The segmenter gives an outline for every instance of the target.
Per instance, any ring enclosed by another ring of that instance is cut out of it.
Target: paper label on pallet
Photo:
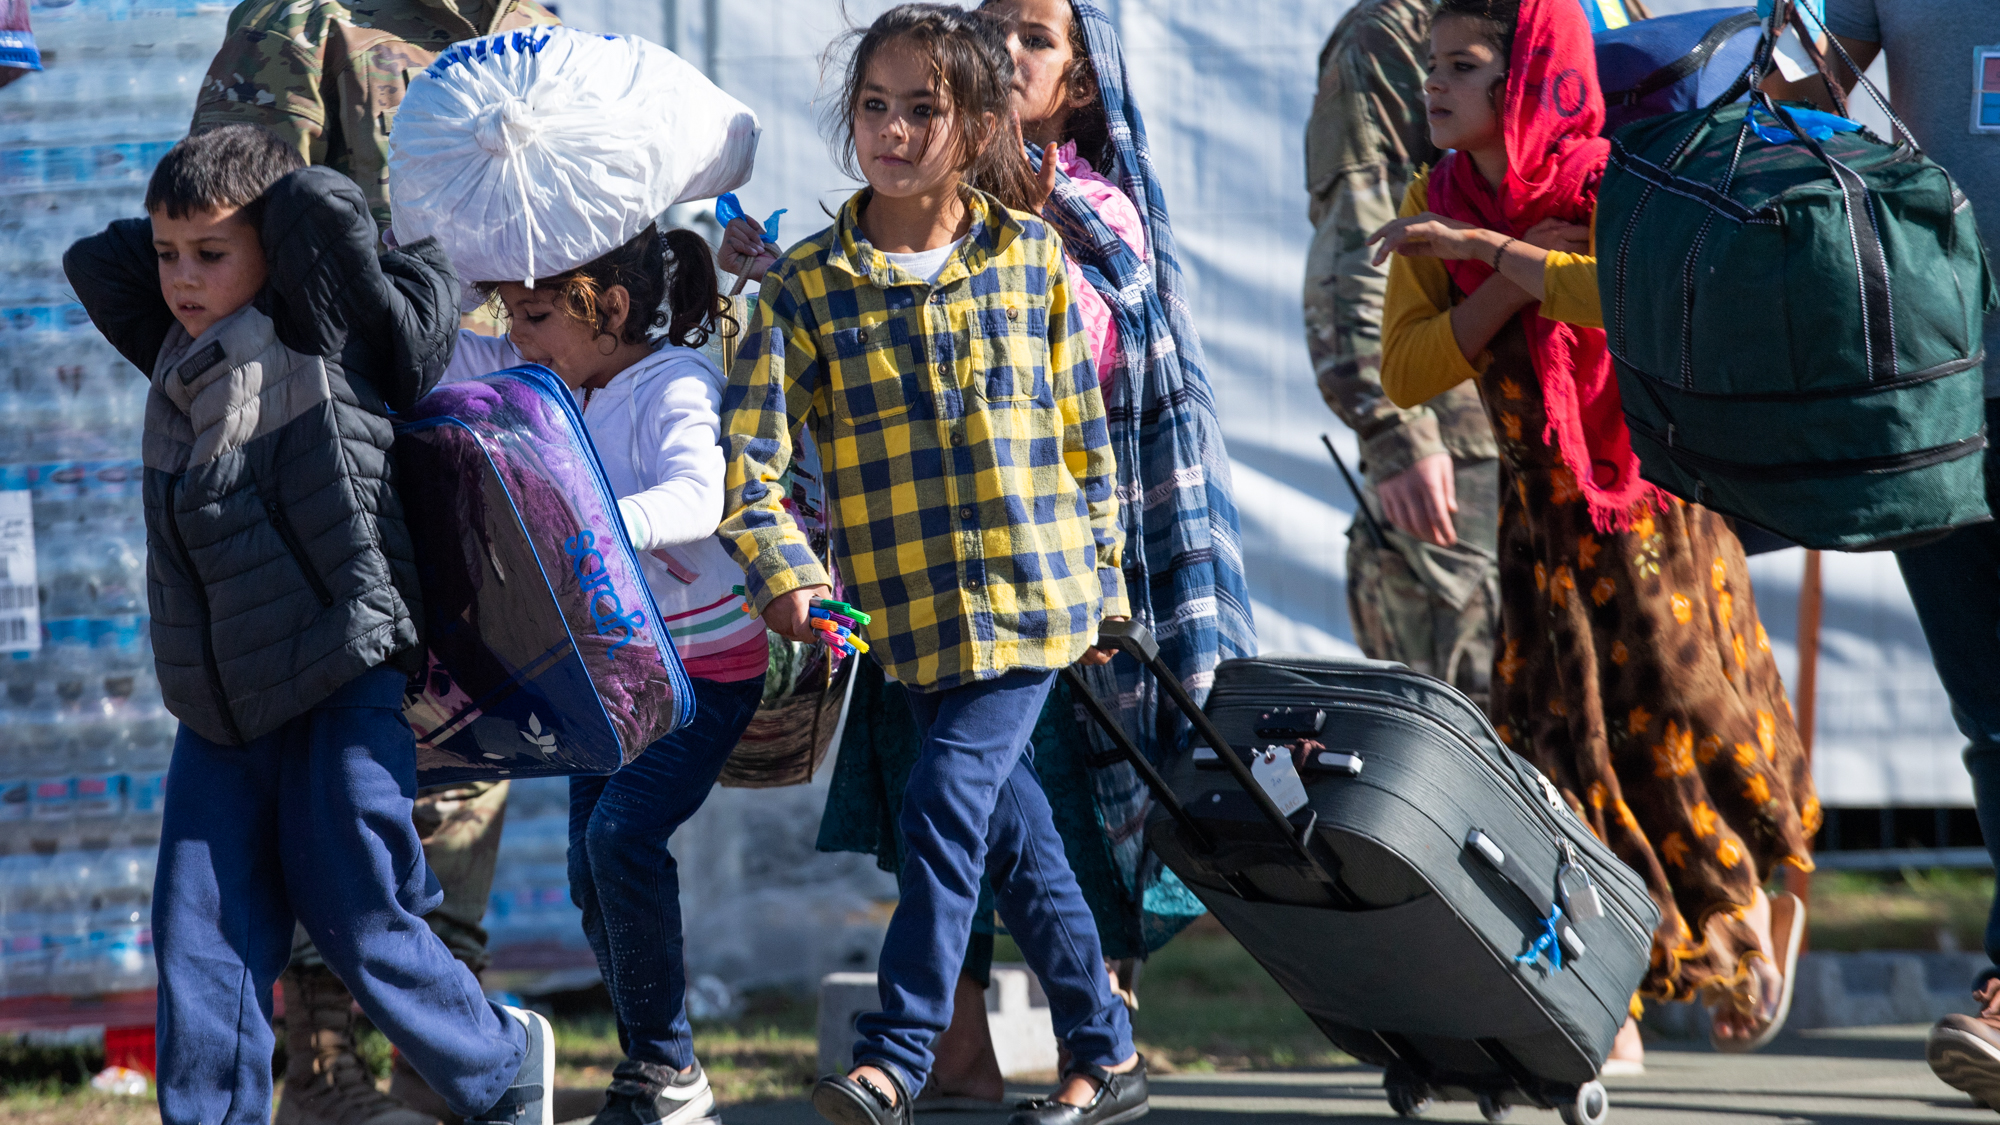
[[[27,653],[37,651],[41,646],[35,545],[30,491],[24,490],[0,490],[0,653]]]
[[[1289,752],[1281,750],[1264,750],[1253,755],[1251,765],[1253,777],[1284,815],[1288,816],[1308,803],[1307,793]]]

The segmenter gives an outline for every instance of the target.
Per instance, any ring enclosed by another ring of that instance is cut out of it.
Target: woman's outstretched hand
[[[718,265],[726,272],[743,276],[752,281],[761,281],[764,275],[777,260],[776,248],[770,243],[764,242],[762,224],[753,218],[743,216],[732,220],[725,228],[721,247],[717,255]]]
[[[1426,256],[1449,260],[1460,260],[1491,256],[1495,234],[1476,225],[1429,212],[1394,220],[1369,236],[1368,244],[1380,243],[1372,264],[1380,267],[1394,252],[1410,256]]]

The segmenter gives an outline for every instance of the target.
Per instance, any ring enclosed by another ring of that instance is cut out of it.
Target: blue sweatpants
[[[1977,816],[1988,851],[2000,865],[2000,523],[1986,522],[1956,530],[1939,541],[1895,553],[1937,670],[1951,702],[1954,719],[1969,742],[1963,757],[1972,781]],[[1993,966],[2000,966],[2000,894],[1996,894],[1984,935],[1985,952]],[[1987,502],[2000,515],[2000,461],[1991,447],[1984,456]],[[1988,440],[2000,440],[2000,399],[1988,398],[1985,405]]]
[[[403,674],[381,667],[356,679],[311,711],[242,747],[220,746],[182,726],[170,764],[152,918],[158,971],[158,1099],[164,1125],[262,1125],[272,1110],[271,989],[289,959],[296,920],[369,1017],[455,1112],[468,1115],[489,1109],[514,1080],[527,1047],[523,1026],[484,998],[477,981],[421,919],[443,900],[410,819],[416,786],[414,741],[402,715]]]
[[[908,848],[900,879],[900,898],[888,928],[879,963],[880,1012],[859,1016],[854,1057],[900,1070],[912,1094],[922,1089],[933,1063],[931,1044],[950,1022],[954,987],[964,958],[983,871],[990,877],[999,914],[1043,985],[1050,1002],[1054,1031],[1080,1063],[1111,1067],[1133,1054],[1127,1009],[1110,989],[1095,923],[1070,867],[1047,798],[1024,752],[1054,677],[1050,672],[1018,671],[944,691],[908,693],[923,742],[906,786],[900,824]]]
[[[621,1046],[627,1057],[680,1070],[694,1064],[692,1034],[685,1010],[686,977],[677,867],[668,845],[673,832],[699,809],[711,791],[729,755],[757,710],[764,682],[762,677],[732,683],[694,679],[694,721],[650,745],[634,760],[610,776],[573,776],[570,781],[568,873],[572,900],[583,911],[583,926],[611,998]]]

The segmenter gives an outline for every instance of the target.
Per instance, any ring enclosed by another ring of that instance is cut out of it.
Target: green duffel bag
[[[1644,478],[1681,497],[1756,524],[1809,547],[1854,551],[1907,547],[1990,517],[1985,495],[1982,319],[2000,303],[1968,200],[1945,171],[1908,142],[1888,144],[1862,129],[1815,140],[1796,127],[1784,144],[1765,140],[1745,119],[1752,105],[1741,103],[1647,119],[1618,131],[1598,198],[1599,286],[1624,410]],[[1757,94],[1757,123],[1797,125],[1788,110]]]

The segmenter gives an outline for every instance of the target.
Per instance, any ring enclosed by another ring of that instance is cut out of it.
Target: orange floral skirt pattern
[[[1479,383],[1505,463],[1498,543],[1502,611],[1491,697],[1491,715],[1504,741],[1553,780],[1592,830],[1644,878],[1662,914],[1643,996],[1690,1000],[1697,992],[1736,991],[1749,979],[1740,956],[1758,945],[1741,916],[1759,885],[1783,862],[1811,870],[1810,842],[1821,812],[1766,631],[1758,620],[1741,545],[1723,518],[1675,499],[1665,509],[1641,513],[1627,532],[1597,531],[1574,477],[1542,437],[1546,426],[1539,386],[1518,327],[1512,325],[1494,344],[1495,359]]]

